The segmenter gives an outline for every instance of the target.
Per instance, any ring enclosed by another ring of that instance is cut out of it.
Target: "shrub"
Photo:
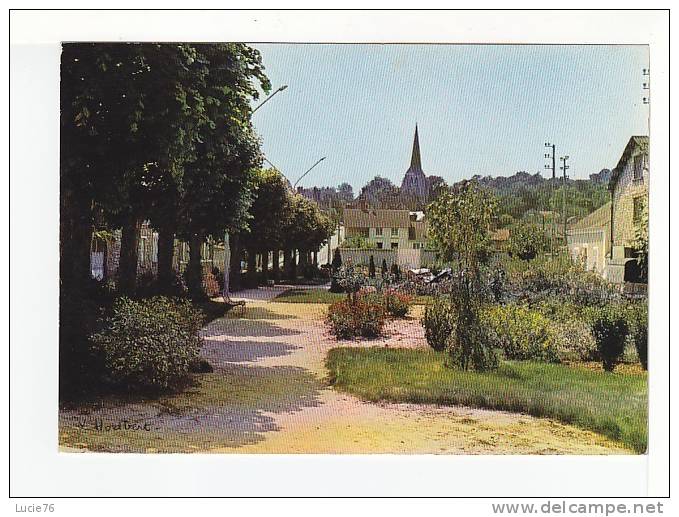
[[[552,362],[559,362],[550,320],[537,311],[518,305],[508,305],[504,306],[493,306],[482,311],[482,321],[488,332],[488,336],[495,348],[499,348],[507,359],[520,360],[536,360]]]
[[[598,350],[602,361],[603,367],[605,371],[612,372],[619,361],[624,351],[625,341],[629,331],[629,326],[625,312],[625,308],[618,304],[610,304],[608,305],[589,309],[588,312],[592,333],[596,341]]]
[[[487,331],[481,320],[481,313],[474,303],[460,303],[455,305],[455,315],[456,325],[446,342],[446,347],[453,365],[464,370],[473,369],[477,371],[484,371],[496,369],[499,365],[499,359],[496,346],[489,337]]]
[[[406,294],[397,291],[393,289],[386,289],[383,294],[386,311],[392,316],[397,317],[405,317],[409,310],[412,297]]]
[[[571,362],[580,361],[599,361],[600,357],[596,342],[593,336],[589,325],[584,321],[580,319],[571,319],[567,320],[556,321],[552,323],[552,331],[555,350],[560,361],[567,361]]]
[[[436,351],[444,351],[448,338],[455,329],[455,308],[451,298],[442,296],[436,298],[426,306],[422,324],[425,330],[425,336],[428,344]]]
[[[378,295],[358,295],[355,300],[348,299],[333,303],[329,306],[326,321],[330,327],[331,331],[338,339],[349,339],[357,336],[370,337],[375,337],[381,334],[386,318],[385,309]]]
[[[202,313],[194,309],[188,301],[158,297],[135,302],[123,297],[114,304],[111,317],[107,318],[104,329],[91,337],[93,344],[103,354],[105,367],[109,380],[130,390],[154,390],[174,387],[188,374],[190,365],[197,357],[202,341],[198,333],[203,321]]]
[[[635,348],[640,362],[645,371],[648,369],[647,359],[648,355],[648,307],[646,302],[639,302],[631,305],[628,309],[628,320],[630,323],[630,336]]]

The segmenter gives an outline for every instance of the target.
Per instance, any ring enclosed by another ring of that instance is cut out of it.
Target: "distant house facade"
[[[567,234],[568,249],[572,258],[586,269],[604,276],[606,271],[607,257],[610,253],[611,246],[610,233],[611,209],[611,203],[609,202],[569,227]]]
[[[372,247],[379,249],[421,249],[425,247],[426,241],[426,224],[423,212],[413,212],[406,210],[378,209],[344,209],[344,225],[346,238],[357,237],[365,238]]]
[[[379,209],[344,209],[344,229],[346,238],[361,237],[368,242],[369,249],[341,248],[342,258],[351,258],[354,264],[367,264],[371,254],[376,263],[381,263],[383,259],[390,265],[394,263],[406,268],[418,268],[433,261],[435,254],[426,250],[427,238],[427,223],[423,212],[405,210]]]
[[[644,207],[648,201],[649,164],[648,157],[649,139],[644,136],[634,136],[628,142],[617,165],[612,171],[608,187],[611,194],[611,201],[571,226],[567,231],[568,247],[571,256],[589,270],[595,271],[613,283],[640,282],[639,269],[634,248],[635,230],[639,223]]]

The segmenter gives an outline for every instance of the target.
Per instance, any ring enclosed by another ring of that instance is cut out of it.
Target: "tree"
[[[444,260],[456,263],[457,267],[454,277],[455,319],[457,323],[454,334],[448,348],[453,363],[463,369],[485,370],[497,366],[497,358],[494,351],[488,347],[479,317],[482,287],[481,266],[487,254],[490,225],[493,219],[496,203],[494,197],[482,188],[474,181],[466,181],[458,184],[448,191],[442,192],[429,208],[430,226],[430,236]]]
[[[264,264],[266,269],[269,251],[274,251],[274,260],[277,264],[278,251],[283,247],[285,227],[289,224],[288,219],[291,215],[291,208],[292,196],[287,186],[287,181],[280,172],[274,169],[265,169],[257,172],[253,184],[255,192],[254,200],[249,210],[248,229],[241,233],[241,241],[248,252],[248,257],[252,257],[248,269],[249,283],[253,286],[256,282],[254,272],[250,269],[255,265],[252,261],[257,254],[262,255]]]
[[[381,266],[381,274],[382,278],[385,278],[387,276],[389,269],[388,271],[388,266],[386,261],[387,260],[383,258]]]
[[[321,212],[316,204],[303,196],[297,194],[292,196],[290,203],[290,217],[286,219],[283,231],[284,243],[284,254],[286,258],[286,268],[288,276],[294,282],[297,276],[296,265],[296,258],[298,254],[300,266],[305,267],[309,264],[310,253],[318,250],[323,243],[330,237],[333,227],[330,217]]]
[[[249,208],[253,200],[252,188],[255,171],[261,164],[260,142],[253,129],[250,118],[250,99],[258,97],[255,81],[266,91],[271,87],[264,73],[259,52],[243,44],[196,45],[196,58],[204,67],[197,88],[202,100],[203,116],[206,122],[201,127],[194,160],[187,163],[184,168],[182,195],[179,204],[179,217],[178,234],[190,243],[190,259],[187,268],[187,284],[191,297],[204,298],[202,283],[201,249],[208,236],[220,242],[227,231],[235,231],[246,228]]]
[[[548,240],[544,232],[535,226],[526,224],[517,224],[511,228],[509,242],[509,252],[510,256],[516,256],[522,260],[529,261],[535,258],[539,253],[544,252],[547,248]]]
[[[378,175],[362,188],[357,200],[363,202],[372,207],[379,208],[394,208],[392,209],[405,208],[399,197],[399,188],[392,183],[389,179],[382,177]]]
[[[342,266],[342,259],[339,247],[335,248],[331,265],[331,281],[330,292],[342,292],[342,288],[339,284],[337,276]]]
[[[371,278],[375,278],[376,274],[376,269],[373,255],[370,255],[369,262],[369,277]]]

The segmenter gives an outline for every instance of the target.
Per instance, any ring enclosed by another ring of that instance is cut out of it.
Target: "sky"
[[[304,186],[335,186],[343,182],[351,183],[355,192],[376,175],[387,177],[399,186],[410,161],[415,126],[417,122],[424,173],[441,176],[450,183],[476,175],[508,176],[520,171],[552,175],[545,168],[545,142],[555,143],[557,157],[569,155],[569,177],[582,179],[605,168],[614,168],[631,135],[648,135],[648,106],[641,101],[644,95],[642,69],[648,67],[648,47],[642,46],[425,45],[251,44],[260,51],[273,91],[283,84],[288,86],[253,114],[253,122],[263,141],[264,156],[294,183],[318,158],[327,157],[298,184]]]

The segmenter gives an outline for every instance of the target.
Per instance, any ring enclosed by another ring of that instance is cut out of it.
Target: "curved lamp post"
[[[251,114],[253,114],[261,107],[273,97],[278,93],[285,90],[288,86],[289,85],[282,85],[259,104],[252,110]]]
[[[326,157],[322,157],[316,162],[303,174],[299,177],[293,185],[293,189],[295,189],[298,183],[314,168],[324,160],[326,159]]]

